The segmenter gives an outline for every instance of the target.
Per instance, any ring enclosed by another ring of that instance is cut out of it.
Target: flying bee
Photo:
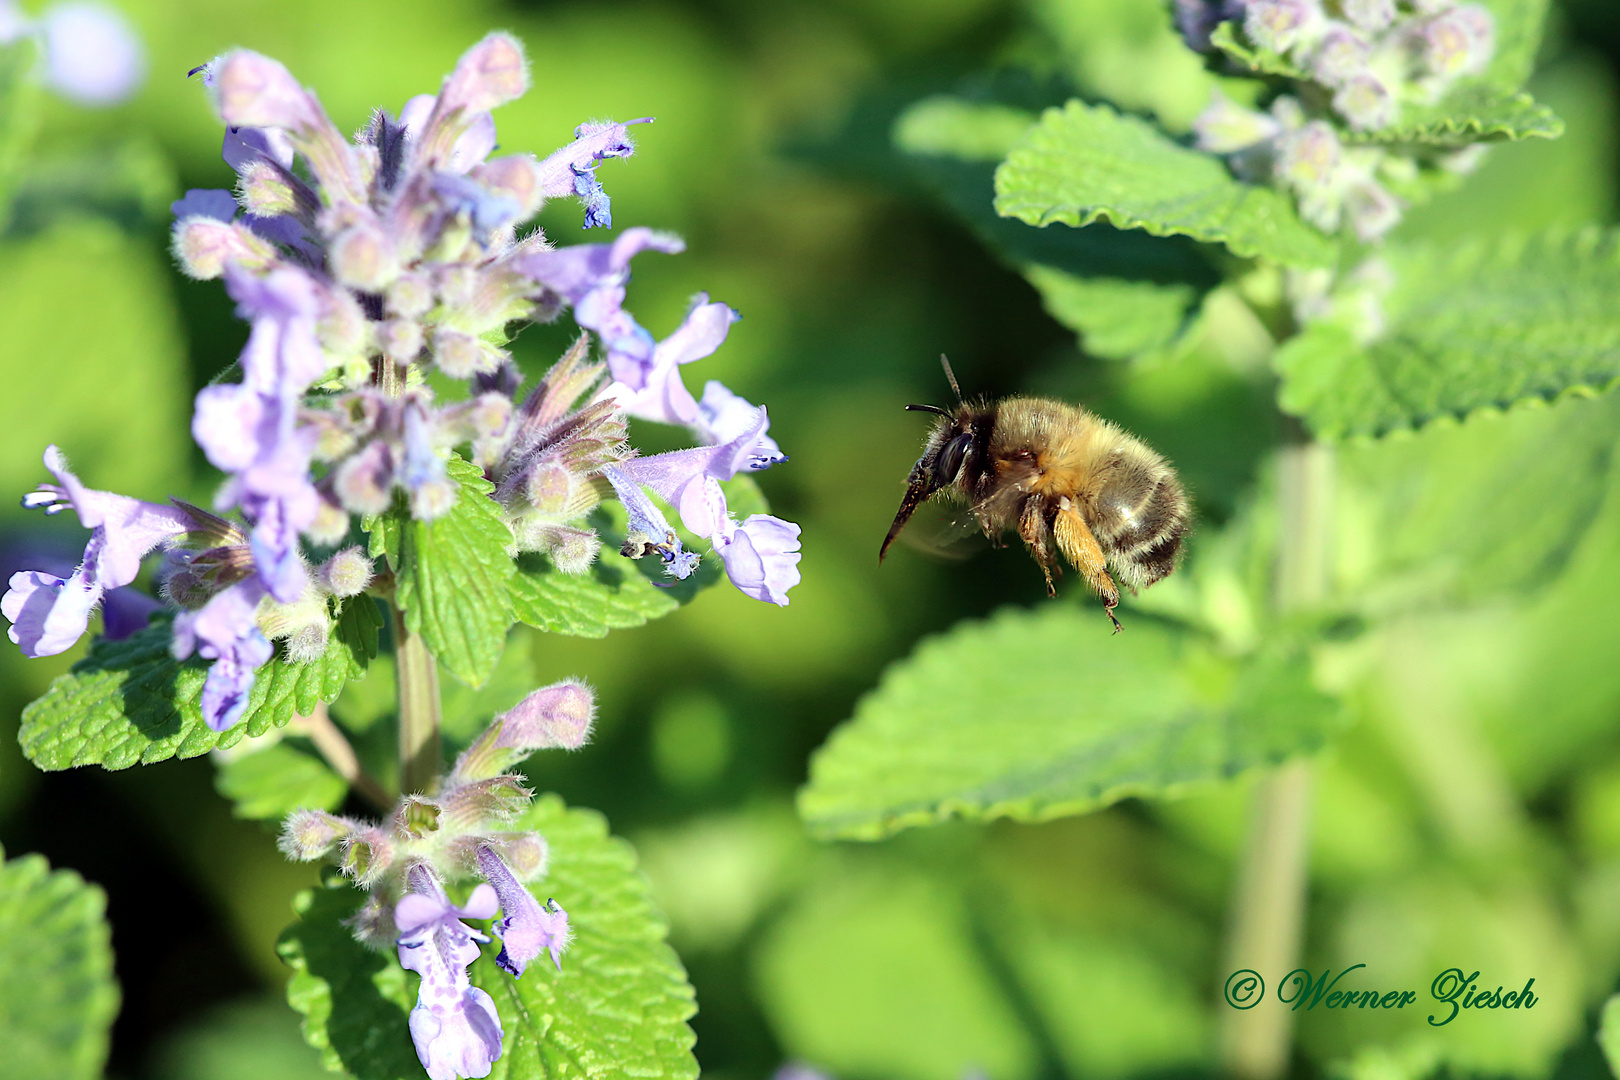
[[[880,561],[920,504],[935,495],[965,501],[976,524],[998,546],[1005,531],[1014,528],[1045,575],[1049,595],[1055,595],[1054,577],[1061,575],[1059,553],[1103,599],[1116,633],[1122,628],[1114,614],[1120,595],[1112,573],[1131,589],[1149,586],[1173,572],[1190,522],[1190,504],[1174,470],[1158,453],[1114,424],[1078,407],[1047,398],[1023,397],[965,402],[947,359],[941,357],[946,376],[958,400],[954,411],[928,405],[907,405],[908,410],[930,412],[939,417],[911,474],[904,498],[880,550]]]

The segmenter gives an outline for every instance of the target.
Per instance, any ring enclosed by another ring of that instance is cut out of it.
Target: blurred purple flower
[[[189,217],[198,216],[228,223],[234,219],[238,206],[234,193],[223,189],[188,189],[184,197],[171,203],[171,211],[177,220]]]
[[[201,710],[205,721],[214,731],[226,731],[240,719],[246,707],[257,669],[270,661],[274,648],[257,627],[256,612],[267,591],[258,576],[251,576],[216,594],[197,610],[183,612],[175,619],[172,651],[177,660],[196,654],[212,661],[201,696]]]
[[[46,83],[56,92],[76,103],[93,106],[114,105],[130,97],[144,81],[146,70],[144,50],[136,32],[125,16],[113,7],[90,0],[71,0],[48,7],[39,20],[46,65]]]
[[[178,507],[144,502],[129,497],[85,488],[68,468],[61,451],[53,445],[46,449],[43,462],[59,483],[44,485],[23,499],[23,505],[55,514],[71,507],[92,534],[79,567],[66,579],[35,571],[13,574],[9,590],[0,601],[0,610],[13,624],[7,634],[29,658],[60,653],[71,647],[87,630],[89,615],[107,590],[129,584],[138,575],[142,559],[157,546],[195,528],[192,518]]]

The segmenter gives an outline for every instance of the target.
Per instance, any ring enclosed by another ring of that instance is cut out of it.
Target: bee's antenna
[[[956,397],[959,407],[963,402],[963,397],[956,378],[947,357],[942,353],[941,358],[942,366],[948,382]]]
[[[908,411],[920,411],[932,413],[948,418],[952,415],[946,410],[936,406],[923,404],[909,404],[904,407]]]

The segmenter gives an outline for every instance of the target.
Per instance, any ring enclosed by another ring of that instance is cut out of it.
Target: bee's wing
[[[936,559],[959,561],[972,557],[984,543],[983,533],[970,508],[962,505],[942,502],[931,502],[918,509],[910,526],[899,538],[900,542],[909,548]]]

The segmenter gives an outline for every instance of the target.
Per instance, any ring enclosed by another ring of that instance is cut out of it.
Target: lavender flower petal
[[[477,858],[480,871],[493,887],[500,901],[503,918],[493,929],[503,943],[496,964],[515,977],[521,977],[528,964],[543,951],[548,952],[557,968],[561,971],[561,956],[568,946],[571,935],[566,912],[552,902],[542,906],[517,878],[503,860],[487,845],[478,845]]]
[[[8,590],[0,600],[0,611],[12,624],[8,631],[9,640],[20,646],[23,655],[32,658],[60,654],[73,646],[87,631],[89,618],[103,591],[99,583],[85,576],[83,568],[67,580],[39,572],[19,572],[10,577]]]
[[[229,223],[235,216],[238,206],[233,192],[222,189],[188,189],[184,197],[171,203],[171,210],[176,220],[188,217],[198,216]]]
[[[462,1077],[485,1077],[501,1055],[503,1031],[493,1002],[487,993],[471,985],[466,969],[480,954],[475,942],[487,939],[462,923],[462,918],[487,918],[495,914],[497,899],[493,889],[484,884],[476,888],[465,909],[452,905],[437,880],[425,867],[417,866],[409,875],[411,890],[395,907],[394,920],[400,931],[397,946],[399,964],[422,975],[417,1001],[410,1015],[409,1026],[419,1059],[432,1080],[457,1080]]]
[[[699,418],[693,429],[706,444],[715,445],[734,441],[754,427],[760,409],[714,379],[705,384],[703,398],[698,402]],[[759,471],[788,460],[776,442],[767,435],[768,419],[759,429],[748,454],[746,468],[750,471]]]
[[[739,590],[756,599],[785,607],[789,601],[787,592],[802,579],[797,565],[800,560],[799,542],[800,526],[768,515],[753,515],[736,528],[729,538],[715,544],[724,561],[728,577]]]
[[[131,97],[145,79],[146,63],[141,40],[127,19],[116,9],[93,0],[70,0],[50,6],[40,19],[46,66],[46,82],[58,93],[81,104],[97,106],[113,105]]]

